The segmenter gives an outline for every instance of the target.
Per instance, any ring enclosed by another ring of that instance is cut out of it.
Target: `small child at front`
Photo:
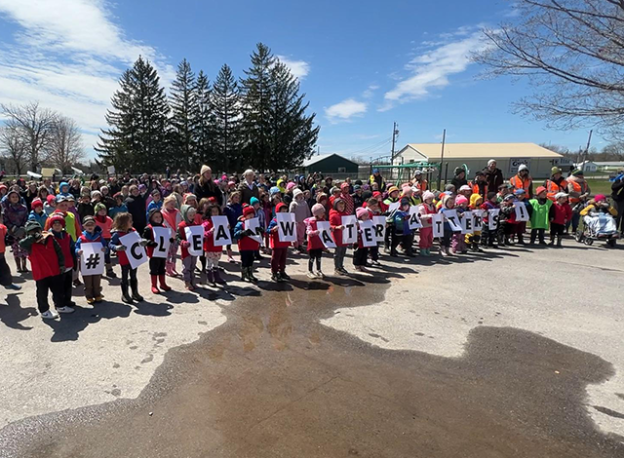
[[[182,264],[183,264],[183,276],[185,283],[185,288],[190,291],[194,291],[196,287],[195,280],[195,271],[197,260],[197,256],[191,255],[188,249],[191,243],[187,240],[185,228],[199,225],[198,224],[195,218],[196,214],[196,209],[188,205],[183,205],[181,210],[182,216],[182,221],[178,226],[178,239],[180,240]]]
[[[356,271],[363,272],[368,272],[366,268],[369,248],[364,246],[363,241],[362,234],[360,230],[358,230],[358,239],[354,247],[353,262],[354,267]],[[362,222],[368,221],[371,217],[371,213],[367,208],[363,207],[359,207],[356,211],[356,215],[358,220],[358,224]]]
[[[490,229],[489,223],[490,217],[490,210],[498,209],[499,205],[496,192],[491,191],[487,193],[487,198],[480,208],[485,211],[482,216],[483,226],[483,232],[481,245],[496,248],[498,247],[498,228]]]
[[[467,254],[468,250],[465,240],[465,235],[460,232],[454,232],[452,240],[452,249],[453,253]],[[464,212],[467,211],[469,202],[466,196],[460,193],[456,198],[456,207],[458,218],[461,221],[465,217]]]
[[[387,222],[390,226],[391,236],[391,245],[390,256],[394,257],[398,257],[397,247],[401,243],[405,255],[409,257],[413,257],[413,251],[412,247],[413,241],[413,231],[409,226],[409,212],[411,206],[409,200],[404,196],[400,201],[400,206],[387,217]]]
[[[121,279],[122,301],[128,304],[134,304],[134,301],[140,302],[145,299],[139,293],[138,289],[137,268],[131,268],[126,252],[126,247],[120,243],[120,238],[128,234],[136,231],[133,227],[133,221],[130,213],[122,212],[116,215],[111,233],[112,235],[110,246],[111,250],[117,253],[118,260],[121,267],[122,278]],[[144,246],[148,244],[146,239],[140,243]],[[131,297],[128,293],[129,285],[132,292]]]
[[[215,246],[214,241],[214,224],[212,220],[213,217],[222,215],[220,207],[215,203],[207,207],[203,216],[204,238],[204,254],[206,261],[206,270],[208,282],[215,286],[217,284],[224,285],[227,283],[221,277],[219,267],[219,261],[222,256],[223,246]]]
[[[85,243],[95,243],[100,244],[102,253],[105,253],[108,245],[102,234],[101,228],[96,225],[95,219],[91,216],[85,216],[83,223],[83,232],[78,238],[75,245],[75,250],[78,261],[83,253],[82,245]],[[103,298],[101,283],[102,274],[92,275],[86,275],[83,271],[84,291],[87,303],[91,304],[101,302]]]
[[[253,264],[255,253],[260,247],[260,242],[251,237],[259,235],[250,230],[245,228],[245,221],[255,218],[255,209],[249,205],[243,208],[242,214],[234,229],[234,239],[238,241],[238,245],[241,258],[241,279],[244,281],[248,280],[253,283],[257,283],[258,281],[253,272]]]
[[[551,206],[549,211],[550,231],[550,241],[549,246],[555,246],[561,249],[562,245],[562,237],[563,237],[566,225],[572,218],[572,209],[568,201],[568,194],[561,192],[555,195],[555,203]]]
[[[537,238],[539,238],[539,245],[545,246],[548,244],[545,240],[545,232],[549,227],[549,219],[550,209],[553,203],[552,201],[547,198],[547,189],[541,186],[536,189],[535,197],[529,201],[532,208],[532,211],[530,219],[531,225],[531,234],[530,238],[532,246],[534,244]]]
[[[444,223],[444,234],[440,242],[440,254],[444,257],[451,255],[450,248],[451,244],[451,240],[454,235],[457,231],[453,232],[449,222],[445,218]],[[455,197],[452,195],[445,195],[441,202],[440,213],[444,214],[454,209],[455,209]]]
[[[320,204],[315,204],[312,208],[312,217],[305,219],[307,239],[308,242],[307,249],[309,257],[308,262],[308,271],[307,276],[312,279],[325,277],[321,269],[322,254],[325,247],[320,238],[320,232],[317,223],[320,221],[325,221],[325,207]],[[312,270],[316,264],[316,271]]]
[[[435,195],[430,191],[425,191],[422,195],[423,202],[420,206],[419,212],[422,225],[423,226],[420,230],[420,237],[419,244],[420,254],[424,256],[431,256],[431,248],[433,245],[433,236],[432,217],[437,211],[434,202]]]
[[[472,252],[482,252],[479,246],[481,239],[482,230],[475,230],[470,234],[466,234],[465,241],[468,246]],[[479,193],[475,193],[470,196],[470,200],[469,209],[474,212],[481,212],[481,207],[483,203],[483,198]]]
[[[334,272],[336,275],[343,276],[348,275],[348,271],[344,267],[344,259],[348,248],[347,244],[343,243],[343,233],[344,227],[342,224],[342,217],[347,215],[346,210],[346,204],[344,200],[340,198],[334,200],[333,208],[329,211],[329,220],[333,238],[336,245],[334,252],[334,264],[335,268]]]
[[[285,272],[288,250],[288,249],[291,244],[290,242],[281,242],[279,239],[277,218],[273,218],[269,224],[267,231],[269,235],[270,246],[272,251],[271,256],[271,266],[272,280],[280,283],[291,279]],[[288,207],[285,203],[279,202],[276,207],[276,213],[288,213]]]
[[[365,208],[368,208],[371,213],[371,218],[377,216],[382,216],[383,212],[380,205],[381,203],[377,198],[372,197],[367,200],[364,203]],[[372,266],[378,267],[382,266],[379,260],[379,245],[377,244],[374,246],[369,248],[369,256]]]
[[[162,211],[157,208],[153,208],[148,215],[148,224],[145,228],[142,235],[143,239],[147,240],[147,254],[149,258],[149,266],[151,281],[151,290],[153,294],[161,294],[157,284],[160,280],[160,289],[166,292],[172,290],[166,283],[166,267],[167,257],[153,257],[154,248],[158,246],[158,242],[155,241],[154,228],[164,228],[164,220]],[[169,240],[170,244],[174,243],[175,239],[169,233]]]
[[[66,221],[62,214],[55,213],[47,220],[50,224],[50,233],[54,235],[55,239],[61,248],[63,253],[64,258],[65,272],[61,275],[62,281],[59,291],[60,296],[63,300],[62,305],[68,308],[74,307],[76,304],[72,300],[72,283],[74,272],[74,266],[76,265],[75,254],[75,242],[65,229],[65,225]]]

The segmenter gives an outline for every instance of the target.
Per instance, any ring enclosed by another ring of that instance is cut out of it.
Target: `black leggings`
[[[122,277],[121,281],[121,285],[127,287],[129,284],[128,280],[130,279],[131,282],[134,283],[137,281],[137,269],[132,269],[130,265],[128,264],[126,265],[122,265],[121,267]]]
[[[255,251],[247,250],[242,250],[244,251],[240,251],[241,260],[241,264],[243,268],[248,268],[253,266]]]
[[[361,247],[357,246],[354,252],[353,259],[353,265],[356,266],[362,266],[362,267],[366,266],[369,249],[369,248],[365,247]]]
[[[155,276],[165,275],[166,267],[166,258],[160,258],[152,257],[149,261],[149,265],[150,275],[157,275]]]
[[[309,256],[308,265],[308,270],[312,272],[314,264],[316,261],[316,268],[317,270],[321,270],[321,261],[323,250],[321,249],[312,249],[308,251]]]

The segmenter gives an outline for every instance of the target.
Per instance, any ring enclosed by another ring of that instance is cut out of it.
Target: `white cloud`
[[[379,86],[374,84],[372,84],[362,93],[362,97],[366,98],[367,99],[372,98],[375,92],[375,91],[379,89]]]
[[[423,98],[431,94],[431,90],[444,88],[450,84],[449,76],[463,72],[467,69],[471,62],[470,53],[484,50],[490,45],[485,39],[480,29],[476,31],[469,32],[465,26],[453,33],[443,34],[446,41],[435,43],[435,47],[418,55],[404,67],[412,73],[409,77],[400,80],[393,89],[385,93],[385,104],[378,110],[386,111],[398,103],[403,103]],[[454,41],[447,41],[451,39],[457,39]]]
[[[112,95],[118,87],[118,79],[122,71],[129,67],[139,55],[149,59],[159,71],[162,83],[166,85],[174,77],[174,69],[164,61],[154,48],[125,37],[123,31],[115,24],[109,11],[111,6],[104,0],[0,0],[0,21],[14,22],[20,27],[14,38],[15,43],[0,43],[0,48],[8,51],[0,51],[0,103],[19,104],[35,100],[76,120],[85,135],[83,140],[88,150],[92,147],[100,128],[105,126],[104,116]]]
[[[353,117],[362,116],[367,110],[367,104],[363,102],[359,102],[352,98],[350,98],[324,109],[325,110],[326,117],[332,122],[346,121]]]
[[[293,60],[281,55],[277,55],[277,58],[284,64],[288,67],[293,75],[300,80],[304,78],[309,74],[310,68],[310,64],[302,60]]]

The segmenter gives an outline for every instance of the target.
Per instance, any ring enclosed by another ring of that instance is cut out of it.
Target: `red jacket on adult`
[[[334,209],[331,209],[329,215],[329,220],[331,227],[333,230],[333,238],[335,242],[338,247],[349,246],[343,243],[343,230],[339,229],[334,229],[337,227],[342,225],[342,216],[346,216],[349,215],[345,212],[340,212]]]
[[[205,252],[222,252],[223,248],[222,246],[214,246],[214,223],[210,220],[205,220],[202,224],[204,228],[204,244],[203,248]]]
[[[317,221],[324,221],[324,219],[318,220],[314,217],[305,219],[307,237],[308,241],[307,250],[308,251],[319,249],[324,249],[325,247],[318,234],[312,234],[309,232],[314,232],[318,231]]]
[[[54,243],[60,250],[60,246],[53,235],[50,235],[46,237],[44,244],[37,243],[33,243],[28,256],[30,261],[33,279],[37,281],[50,277],[57,276],[61,273],[61,266],[64,261],[60,259],[55,248]]]

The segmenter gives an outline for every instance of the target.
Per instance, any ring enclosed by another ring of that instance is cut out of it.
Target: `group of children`
[[[193,194],[185,194],[180,209],[176,197],[170,196],[162,200],[155,194],[147,210],[147,224],[141,234],[141,245],[147,251],[152,294],[170,291],[166,276],[177,276],[176,260],[179,247],[185,288],[191,292],[197,288],[197,258],[210,286],[225,285],[219,264],[224,248],[214,244],[214,217],[226,215],[232,238],[238,245],[242,280],[257,283],[253,261],[262,259],[261,250],[271,254],[270,265],[272,280],[278,282],[291,280],[285,269],[290,248],[308,254],[308,278],[323,278],[322,257],[329,250],[321,237],[320,222],[327,222],[335,247],[333,251],[334,275],[344,276],[350,274],[344,266],[348,248],[353,248],[353,266],[356,271],[367,272],[367,267],[379,267],[379,246],[365,246],[361,230],[357,230],[357,241],[346,244],[343,237],[345,216],[356,215],[357,227],[376,216],[385,218],[384,249],[393,257],[398,256],[399,245],[407,257],[414,256],[415,234],[419,234],[418,245],[420,256],[430,256],[434,241],[433,220],[442,214],[443,233],[439,239],[441,256],[482,251],[482,247],[497,247],[516,243],[524,245],[527,222],[517,220],[516,206],[525,206],[530,222],[530,243],[546,244],[545,233],[550,228],[550,245],[560,247],[563,234],[572,217],[572,211],[566,194],[560,193],[550,200],[544,187],[538,187],[533,198],[528,200],[524,189],[510,190],[506,187],[483,196],[462,185],[458,193],[453,188],[441,193],[415,192],[409,184],[400,188],[391,185],[384,196],[377,190],[368,198],[357,202],[340,188],[329,197],[321,193],[311,208],[300,189],[291,189],[290,203],[282,192],[270,192],[241,206],[239,192],[232,192],[224,209],[212,198],[198,201]],[[54,319],[58,313],[73,313],[72,285],[77,279],[79,262],[85,244],[100,244],[107,277],[116,278],[111,260],[111,253],[115,254],[121,269],[121,300],[130,305],[144,300],[139,292],[137,269],[131,267],[122,238],[135,231],[132,215],[122,208],[114,212],[98,202],[94,207],[94,215],[85,215],[80,226],[74,212],[69,210],[74,204],[71,194],[61,193],[44,203],[38,197],[31,202],[32,212],[25,214],[18,194],[9,192],[3,213],[15,222],[19,218],[26,218],[22,233],[8,231],[6,226],[0,224],[0,283],[9,289],[16,289],[4,256],[4,234],[13,245],[18,271],[25,270],[24,254],[29,256],[33,278],[36,282],[38,309],[44,319]],[[455,214],[461,220],[468,211],[481,214],[483,228],[464,235],[443,216]],[[288,212],[295,213],[297,242],[280,241],[277,214]],[[102,275],[86,275],[83,271],[84,293],[88,304],[102,302]],[[186,228],[201,225],[204,233],[202,255],[198,257],[191,252]],[[166,257],[155,256],[155,227],[169,230],[169,247]],[[417,207],[421,227],[415,230],[410,227],[411,207]],[[605,207],[606,197],[598,195],[589,203],[597,208]],[[260,224],[257,230],[250,229],[245,222],[258,217]],[[234,262],[233,253],[229,244],[226,249],[229,261]],[[47,297],[51,291],[55,311],[50,308]],[[494,227],[488,219],[497,214],[498,222]]]

